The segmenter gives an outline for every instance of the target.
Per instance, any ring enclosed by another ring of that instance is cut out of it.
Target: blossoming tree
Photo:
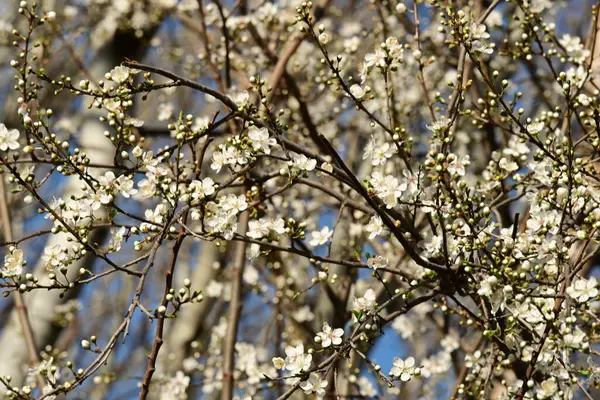
[[[5,108],[0,127],[0,214],[4,263],[1,269],[0,382],[7,399],[95,398],[222,399],[353,398],[554,399],[600,397],[598,292],[595,268],[599,262],[600,194],[600,90],[597,79],[600,48],[598,4],[576,0],[574,6],[545,0],[308,1],[132,0],[41,1],[25,0],[5,5],[7,20],[0,20],[0,62],[15,81],[2,91]]]

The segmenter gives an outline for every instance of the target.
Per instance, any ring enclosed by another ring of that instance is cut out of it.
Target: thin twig
[[[229,307],[229,315],[226,335],[224,339],[223,368],[223,386],[221,396],[221,400],[230,400],[233,398],[234,380],[234,355],[240,317],[242,309],[243,275],[246,256],[246,242],[239,240],[235,253],[235,257],[231,272],[232,276],[232,286],[231,299]],[[241,215],[239,223],[239,235],[245,236],[248,226],[249,212],[245,211]]]
[[[156,369],[156,361],[160,350],[164,341],[163,338],[164,325],[166,312],[164,313],[158,313],[158,322],[156,330],[155,337],[150,355],[148,357],[148,362],[146,370],[144,374],[138,399],[141,400],[145,400],[149,392],[149,387],[154,373]],[[167,297],[172,287],[172,283],[175,266],[177,262],[179,251],[186,236],[182,227],[173,248],[171,259],[166,274],[165,281],[165,286],[163,296],[161,303],[161,307],[168,307],[168,302]]]
[[[31,323],[29,319],[27,307],[24,301],[22,293],[17,290],[15,292],[15,306],[17,313],[19,323],[21,327],[29,358],[30,366],[38,364],[40,360]],[[5,241],[9,242],[13,242],[11,223],[9,214],[6,190],[3,176],[0,176],[0,216],[2,220]],[[39,374],[36,378],[41,391],[45,384],[44,380]]]

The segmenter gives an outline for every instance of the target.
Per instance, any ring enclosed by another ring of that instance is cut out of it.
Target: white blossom
[[[342,344],[342,338],[344,334],[344,330],[341,328],[332,329],[327,323],[324,323],[322,331],[317,333],[315,340],[319,342],[324,349],[332,345],[336,346]]]
[[[261,151],[266,154],[271,154],[271,149],[276,143],[275,138],[270,138],[267,128],[259,128],[253,127],[248,131],[248,136],[252,141],[252,145],[254,150]]]
[[[453,154],[449,159],[448,167],[447,168],[449,173],[453,175],[464,176],[466,172],[466,168],[470,163],[470,159],[468,155],[463,157],[459,157]]]
[[[376,297],[375,293],[372,289],[368,289],[362,297],[355,297],[353,301],[353,310],[358,311],[362,311],[362,312],[371,310],[375,307],[376,303]]]
[[[272,360],[273,364],[275,368],[280,370],[284,368],[285,368],[285,361],[283,358],[279,357],[274,357]]]
[[[357,84],[353,84],[349,89],[352,96],[358,100],[360,100],[365,96],[366,92],[365,88],[364,88]]]
[[[307,157],[303,154],[295,154],[292,156],[293,160],[292,165],[302,171],[311,171],[315,169],[317,163],[315,159],[311,159]]]
[[[558,389],[558,386],[556,382],[555,378],[550,378],[545,380],[544,380],[536,390],[536,397],[538,400],[547,399],[551,398]]]
[[[245,90],[235,94],[233,98],[234,103],[239,107],[245,107],[247,104],[249,100],[249,95],[248,91]]]
[[[312,372],[310,375],[308,380],[301,383],[300,386],[305,393],[306,394],[312,394],[312,393],[316,394],[317,398],[323,398],[326,393],[325,389],[328,383],[327,380],[323,379],[320,374]]]
[[[313,231],[311,234],[311,238],[309,242],[310,245],[314,247],[326,244],[331,238],[333,234],[333,232],[329,227],[325,226],[321,230],[317,231]]]
[[[598,296],[597,282],[595,277],[592,276],[588,279],[582,278],[578,278],[566,289],[568,296],[574,299],[581,303],[585,302]]]
[[[388,374],[393,377],[398,377],[401,381],[405,382],[410,380],[415,373],[415,359],[412,357],[407,358],[406,360],[396,357],[393,361],[393,366]]]
[[[285,368],[293,374],[297,374],[306,371],[310,368],[312,361],[312,355],[304,353],[304,344],[299,344],[296,346],[290,346],[286,347],[285,351],[286,355],[285,364]]]
[[[7,277],[14,277],[23,274],[23,267],[26,263],[23,251],[19,249],[14,249],[7,254],[6,254],[3,267],[0,271],[2,276]]]
[[[384,226],[381,218],[377,215],[376,215],[370,218],[369,223],[365,226],[365,230],[369,233],[369,239],[372,239],[382,234],[384,229]]]
[[[132,75],[132,71],[127,67],[121,66],[117,66],[110,71],[108,75],[112,80],[120,84],[125,82],[129,80],[130,76]]]
[[[377,255],[373,257],[370,257],[367,261],[368,266],[374,270],[376,270],[380,268],[384,268],[388,267],[389,261],[387,258],[379,255]]]
[[[527,125],[527,130],[530,134],[535,135],[539,133],[545,128],[545,124],[542,120],[538,122],[533,122]]]
[[[201,181],[197,180],[193,180],[188,188],[192,191],[191,195],[193,199],[198,201],[203,199],[206,197],[211,195],[215,193],[215,184],[211,177],[206,177]]]
[[[20,145],[18,141],[20,134],[18,130],[14,129],[9,130],[4,124],[0,123],[0,150],[5,151],[9,150],[14,150],[19,149]]]
[[[66,259],[66,255],[60,245],[54,245],[45,248],[42,257],[45,262],[45,266],[48,271],[52,271],[62,263]]]

